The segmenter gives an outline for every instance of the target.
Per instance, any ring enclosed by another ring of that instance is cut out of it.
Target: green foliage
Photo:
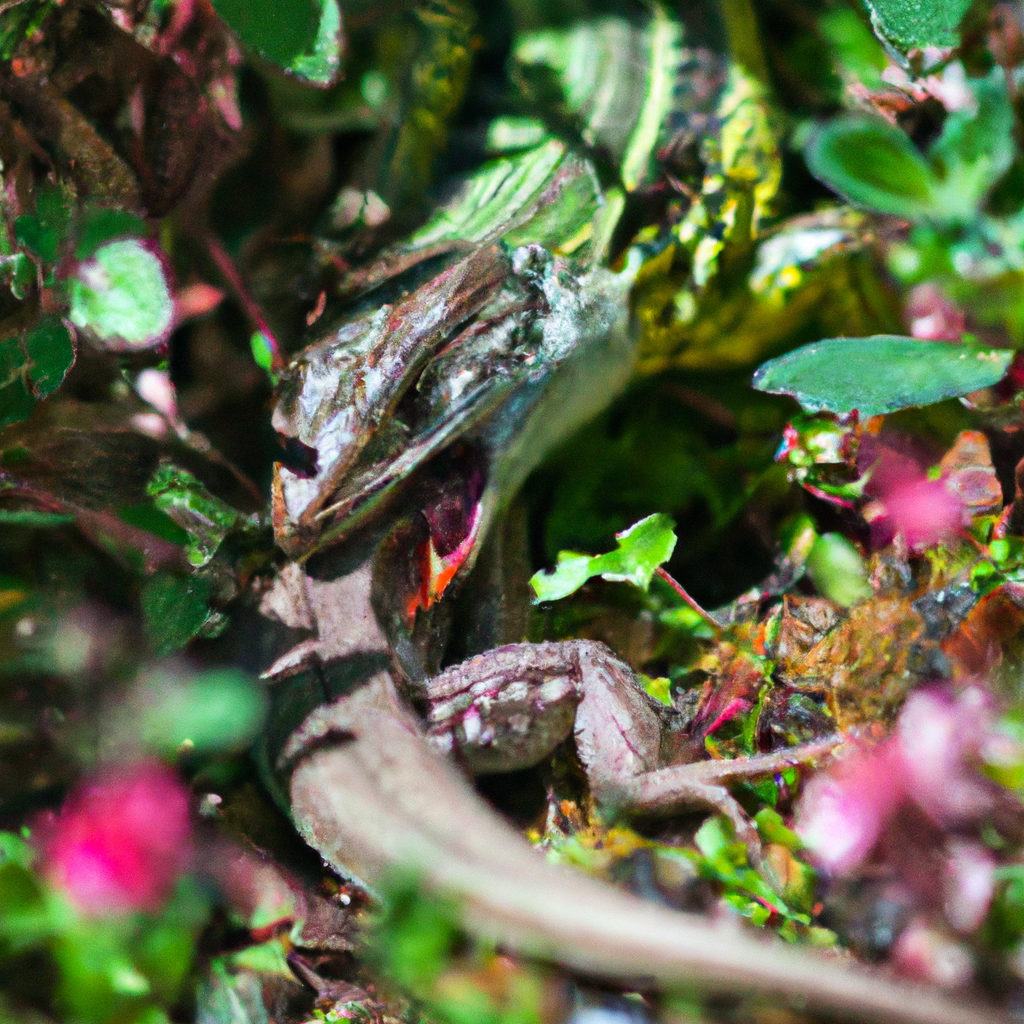
[[[133,737],[155,753],[169,755],[183,747],[203,753],[242,748],[255,737],[264,719],[266,708],[266,693],[257,682],[238,669],[227,668],[186,676],[157,671],[146,677],[136,689],[121,730],[126,737]]]
[[[682,26],[658,8],[646,24],[638,26],[618,17],[573,24],[572,28],[523,34],[516,42],[512,72],[520,81],[527,99],[548,118],[555,131],[569,132],[603,154],[611,155],[627,192],[652,185],[658,176],[657,151],[667,140],[669,119],[681,97],[677,88],[682,58]]]
[[[105,243],[80,265],[70,284],[70,318],[75,325],[87,331],[103,346],[118,349],[132,350],[151,347],[164,339],[172,323],[174,308],[163,265],[157,255],[135,238]]]
[[[386,975],[424,1005],[432,1017],[448,1024],[533,1024],[540,1016],[542,989],[539,977],[525,969],[515,970],[498,991],[486,983],[487,968],[495,959],[494,950],[469,944],[459,926],[456,907],[423,891],[412,877],[392,878],[386,887],[384,907],[371,936],[370,957]]]
[[[910,219],[955,224],[968,223],[977,216],[980,203],[1009,168],[1014,158],[1013,125],[1014,117],[1003,71],[995,67],[986,77],[967,80],[967,87],[974,103],[948,113],[940,134],[923,157],[903,131],[881,118],[855,113],[834,119],[812,136],[804,152],[811,172],[854,205]]]
[[[56,316],[42,316],[25,332],[0,341],[0,427],[25,419],[31,414],[36,398],[43,398],[55,391],[74,362],[75,352],[71,337],[65,325]]]
[[[794,926],[799,925],[809,926],[811,920],[808,914],[787,905],[782,895],[774,890],[761,875],[748,865],[748,853],[745,844],[736,840],[732,827],[728,820],[720,817],[710,817],[701,827],[694,838],[697,850],[684,851],[703,877],[719,884],[723,890],[723,898],[733,909],[756,925],[764,926],[775,917],[775,923],[787,922],[790,926],[782,932],[788,937],[795,937]],[[813,886],[809,885],[801,895],[805,904],[813,892]]]
[[[147,487],[147,493],[153,497],[155,506],[183,530],[187,536],[186,551],[190,562],[197,567],[205,566],[213,557],[224,538],[239,522],[241,517],[237,510],[211,494],[205,486],[190,473],[170,464],[164,464],[157,470]]]
[[[668,516],[659,513],[647,517],[616,535],[617,547],[614,551],[596,556],[564,551],[559,553],[555,568],[549,572],[538,572],[531,579],[536,601],[558,600],[573,593],[591,578],[597,576],[610,581],[626,581],[646,591],[657,568],[670,558],[675,547],[674,523]]]
[[[864,417],[888,413],[902,409],[927,405],[996,384],[1005,374],[1013,353],[964,344],[925,342],[913,338],[881,335],[867,338],[833,338],[807,345],[763,364],[754,375],[754,388],[771,393],[792,395],[808,411],[850,412],[856,410]]]

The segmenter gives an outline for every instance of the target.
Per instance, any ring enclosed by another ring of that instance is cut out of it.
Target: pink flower
[[[845,873],[865,859],[874,847],[885,825],[904,800],[905,794],[900,782],[900,760],[898,748],[889,740],[874,748],[856,751],[838,763],[833,771],[816,775],[807,786],[800,805],[799,833],[820,862],[832,872]]]
[[[991,732],[991,715],[982,693],[970,688],[955,698],[939,690],[919,690],[908,698],[892,736],[876,746],[854,751],[829,771],[817,774],[809,783],[800,804],[797,830],[823,866],[839,874],[848,872],[868,856],[897,811],[908,802],[917,806],[940,828],[979,818],[991,805],[991,787],[974,765]]]
[[[883,499],[886,518],[898,533],[902,534],[911,549],[919,550],[941,542],[955,535],[964,524],[964,508],[957,495],[947,488],[943,480],[931,481],[921,477],[900,483],[887,493]]]
[[[189,858],[190,838],[189,802],[187,790],[174,772],[159,763],[144,762],[99,777],[80,786],[65,803],[59,814],[39,831],[43,858],[42,872],[52,885],[64,892],[81,911],[97,915],[135,911],[156,911],[162,905]]]
[[[867,496],[874,499],[863,511],[871,526],[873,542],[877,548],[888,544],[896,534],[901,534],[911,549],[919,550],[952,538],[969,520],[967,509],[956,485],[945,478],[929,480],[906,442],[898,436],[883,440],[868,438],[862,445],[858,457],[858,469],[870,474],[865,490]]]

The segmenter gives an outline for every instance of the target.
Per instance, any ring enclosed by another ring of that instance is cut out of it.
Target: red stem
[[[697,613],[702,620],[710,626],[716,635],[722,632],[723,626],[690,595],[680,583],[676,580],[662,567],[656,568],[656,574],[673,588],[673,589],[691,609]]]
[[[255,329],[263,335],[272,353],[272,371],[278,372],[285,366],[276,337],[263,316],[260,307],[252,297],[242,279],[232,259],[218,238],[211,233],[207,233],[205,239],[210,255]]]

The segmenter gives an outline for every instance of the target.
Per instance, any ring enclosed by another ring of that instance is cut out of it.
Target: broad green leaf
[[[880,335],[864,338],[833,338],[813,343],[765,363],[754,373],[753,386],[764,392],[792,395],[808,411],[849,412],[855,410],[866,417],[934,403],[990,386],[1002,379],[1013,355],[1011,351],[888,335]]]
[[[902,52],[931,47],[947,48],[959,45],[959,24],[971,6],[973,0],[864,0],[876,33],[883,40]]]
[[[808,167],[815,176],[850,202],[861,207],[913,219],[936,211],[936,181],[928,165],[904,133],[881,118],[864,115],[849,115],[833,120],[813,135],[805,151]]]
[[[209,602],[211,595],[211,586],[204,578],[180,576],[163,570],[151,577],[144,586],[141,600],[146,636],[158,657],[172,654],[186,644],[202,630],[210,616]]]
[[[602,555],[593,556],[572,552],[560,552],[554,570],[537,572],[531,579],[536,602],[558,600],[574,592],[592,577],[599,576],[608,581],[628,581],[646,591],[657,568],[670,558],[675,547],[674,523],[669,516],[657,513],[642,520],[615,536],[618,543],[616,550]]]
[[[316,85],[327,86],[336,80],[340,69],[341,51],[341,15],[337,0],[214,0],[214,9],[246,46],[284,70]]]
[[[75,325],[88,331],[101,347],[113,350],[139,350],[155,346],[165,338],[173,320],[173,303],[161,259],[139,239],[128,239],[108,243],[98,248],[91,258],[80,265],[70,284],[71,303],[70,318]]]
[[[173,752],[185,742],[198,751],[225,750],[242,747],[256,735],[265,714],[266,696],[262,687],[239,669],[227,668],[209,671],[193,678],[157,673],[146,679],[133,696],[129,713],[134,725],[132,732],[150,749],[159,753]]]

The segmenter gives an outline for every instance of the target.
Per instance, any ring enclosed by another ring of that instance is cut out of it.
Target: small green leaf
[[[813,135],[806,148],[805,157],[812,174],[853,204],[880,212],[911,218],[923,216],[936,211],[936,181],[928,165],[904,133],[881,118],[864,115],[849,115],[833,120]]]
[[[885,414],[906,408],[928,405],[993,385],[1003,378],[1013,354],[1009,351],[890,335],[879,335],[863,338],[834,338],[812,343],[761,365],[754,375],[753,386],[760,391],[794,396],[807,411],[849,412],[856,410],[863,416]]]
[[[146,635],[155,653],[159,656],[169,655],[181,648],[200,632],[210,616],[209,602],[211,595],[211,586],[207,580],[197,577],[186,577],[164,571],[157,573],[148,580],[143,589],[141,601]]]
[[[101,347],[116,350],[138,350],[152,347],[163,340],[172,323],[173,303],[161,259],[138,238],[107,243],[96,250],[91,259],[81,264],[70,285],[71,297],[70,318],[75,325],[90,332]]]
[[[74,193],[66,186],[42,187],[35,197],[35,213],[19,216],[15,222],[15,238],[19,244],[45,263],[51,264],[56,262],[62,243],[69,231],[73,213]]]
[[[537,572],[530,581],[535,593],[535,602],[557,600],[574,592],[592,577],[599,576],[608,581],[627,581],[646,591],[657,568],[670,558],[675,547],[674,521],[666,515],[657,513],[642,520],[615,536],[618,542],[617,550],[601,555],[593,556],[572,552],[560,552],[554,570]]]
[[[804,843],[798,835],[786,826],[781,816],[778,812],[766,806],[757,813],[754,820],[761,838],[768,843],[773,843],[781,845],[792,851],[798,851],[804,848]]]
[[[316,85],[327,86],[336,80],[340,69],[341,49],[341,15],[337,0],[220,0],[214,0],[214,9],[245,45],[280,68]]]
[[[959,24],[972,5],[972,0],[864,0],[865,6],[870,14],[875,31],[881,39],[903,52],[930,47],[949,48],[959,45]]]
[[[22,377],[18,377],[5,384],[0,385],[0,428],[28,419],[35,406],[35,400]],[[0,343],[1,347],[6,343]]]
[[[1014,116],[1004,74],[1001,68],[997,67],[985,78],[967,80],[977,104],[977,110],[963,109],[953,111],[946,117],[941,134],[928,151],[929,160],[939,183],[940,198],[938,205],[944,220],[969,220],[975,215],[978,204],[1010,166],[1015,155],[1014,132]]]

